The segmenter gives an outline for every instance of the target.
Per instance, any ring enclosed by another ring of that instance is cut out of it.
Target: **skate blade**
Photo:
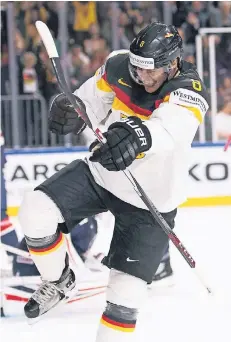
[[[30,326],[35,325],[35,324],[40,322],[44,318],[52,317],[53,314],[57,311],[60,306],[66,304],[69,300],[75,296],[76,296],[79,291],[78,291],[75,286],[74,288],[66,293],[64,298],[62,299],[49,310],[41,315],[35,318],[28,318],[27,316],[27,322]]]

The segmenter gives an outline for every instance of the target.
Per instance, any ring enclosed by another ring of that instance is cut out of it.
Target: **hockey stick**
[[[21,310],[19,306],[18,306],[21,302],[21,305],[25,304],[29,299],[31,293],[22,290],[18,290],[11,287],[7,288],[5,288],[1,293],[2,297],[1,306],[1,310],[2,316],[5,316],[5,312],[7,316],[8,317],[15,316],[15,311],[13,310],[16,310],[16,314],[22,313],[21,312]],[[85,301],[92,298],[93,297],[101,295],[105,293],[106,291],[107,286],[96,286],[96,287],[88,289],[80,289],[77,294],[72,297],[65,302],[65,305],[69,304],[78,303],[78,302],[83,300]],[[15,302],[16,305],[12,307],[12,306]],[[10,305],[8,308],[8,303],[10,303]],[[17,283],[16,286],[18,285]]]
[[[231,137],[230,135],[226,142],[224,148],[225,153],[228,149],[229,145],[231,145]]]
[[[30,252],[25,251],[15,247],[2,243],[0,243],[0,248],[3,248],[4,251],[21,256],[25,258],[31,258],[30,254],[28,253]]]
[[[98,128],[94,129],[86,112],[83,112],[80,105],[75,97],[70,90],[66,82],[63,72],[59,56],[52,36],[46,24],[40,21],[36,21],[36,27],[44,44],[48,54],[53,66],[55,74],[57,78],[59,86],[70,102],[77,113],[85,122],[89,128],[93,131],[97,138],[101,143],[105,143],[107,141]],[[196,267],[196,262],[176,235],[165,220],[149,198],[144,191],[140,185],[128,169],[123,172],[132,185],[134,189],[152,215],[154,219],[158,222],[160,226],[167,235],[184,258],[190,267],[193,269],[203,285],[206,289],[208,293],[211,293],[211,289],[207,286],[197,268]]]

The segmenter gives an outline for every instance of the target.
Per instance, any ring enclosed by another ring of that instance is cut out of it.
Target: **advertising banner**
[[[6,154],[7,161],[4,172],[5,175],[9,210],[11,214],[15,214],[21,202],[24,192],[34,188],[73,160],[81,158],[85,158],[88,153],[85,148],[74,148],[72,149],[47,149],[28,151],[23,151],[15,153],[11,152]],[[215,147],[196,147],[192,149],[191,160],[189,167],[188,192],[188,201],[182,205],[187,206],[222,205],[231,205],[231,150],[224,152],[220,146]]]

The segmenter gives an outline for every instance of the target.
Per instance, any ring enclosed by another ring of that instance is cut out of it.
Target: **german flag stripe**
[[[134,328],[126,328],[119,326],[114,325],[110,323],[109,323],[101,318],[101,324],[107,327],[118,331],[127,332],[132,332],[136,329]]]
[[[117,97],[115,97],[113,102],[112,107],[113,109],[122,111],[129,115],[134,115],[134,114],[133,110],[132,110]]]
[[[108,324],[109,324],[114,327],[125,329],[133,329],[134,331],[136,323],[136,322],[133,321],[129,323],[127,322],[118,322],[118,320],[114,320],[108,317],[109,316],[102,315],[101,321],[106,322]]]
[[[30,250],[30,248],[35,251],[42,251],[46,249],[50,249],[60,238],[60,237],[62,234],[58,229],[55,234],[51,236],[47,239],[38,239],[38,241],[36,245],[35,246],[34,242],[31,242],[29,237],[26,237],[27,244],[29,248]]]
[[[55,251],[56,250],[63,244],[64,240],[64,235],[61,233],[60,233],[56,241],[51,245],[47,247],[41,248],[29,248],[29,252],[32,254],[41,255],[48,254]]]
[[[169,94],[165,96],[163,100],[163,102],[168,102],[170,97],[170,94]]]
[[[115,322],[130,325],[128,326],[133,325],[135,326],[136,322],[136,320],[128,320],[127,318],[127,320],[123,318],[114,317],[107,312],[102,315],[102,317],[109,321],[110,320],[109,324],[110,323]]]
[[[121,111],[125,113],[129,116],[136,116],[143,120],[148,120],[149,117],[147,116],[141,115],[135,112],[121,101],[118,97],[115,97],[113,102],[112,107],[113,109]],[[123,115],[123,114],[124,113],[120,114]]]
[[[132,103],[131,102],[131,98],[124,92],[119,88],[118,87],[113,85],[113,88],[115,92],[118,99],[134,112],[136,113],[134,114],[144,115],[142,116],[149,117],[152,113],[152,111],[144,108],[142,108]]]
[[[113,92],[112,88],[109,85],[102,77],[101,79],[96,82],[96,85],[99,90],[106,92]]]
[[[156,109],[164,102],[168,102],[170,97],[169,93],[168,95],[167,95],[162,99],[156,100],[155,103],[155,109]]]
[[[109,84],[107,79],[107,75],[106,70],[102,76],[103,80],[104,78],[104,81],[108,83],[109,86]]]
[[[97,88],[102,91],[107,92],[113,92],[113,90],[107,81],[107,77],[106,72],[104,74],[96,83]]]

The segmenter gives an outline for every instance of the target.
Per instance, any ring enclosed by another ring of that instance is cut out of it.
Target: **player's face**
[[[150,93],[154,92],[160,88],[160,87],[166,79],[167,77],[166,73],[164,72],[164,68],[152,69],[144,69],[137,67],[137,69],[136,70],[139,77],[143,84],[146,91]]]

